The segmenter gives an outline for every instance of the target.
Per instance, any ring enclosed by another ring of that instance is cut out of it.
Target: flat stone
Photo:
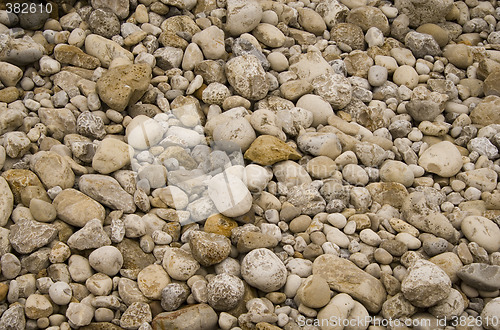
[[[122,210],[126,213],[132,213],[135,211],[136,207],[132,196],[126,192],[114,178],[97,174],[87,174],[80,177],[79,182],[79,189],[92,198],[105,205],[113,209]]]
[[[479,263],[474,263],[467,265],[463,266],[457,273],[458,277],[468,285],[482,291],[495,291],[500,289],[500,266],[496,265],[490,265]]]
[[[109,106],[113,109],[118,111],[122,111],[129,105],[135,104],[144,94],[148,88],[151,77],[151,67],[144,63],[139,64],[127,65],[114,67],[106,72],[97,82],[97,91],[101,99]]]
[[[25,219],[20,219],[18,222],[10,227],[9,239],[12,246],[18,253],[26,254],[30,253],[54,240],[57,236],[58,231],[54,225],[41,223],[33,220]]]
[[[437,174],[443,177],[450,177],[458,173],[462,167],[463,164],[461,155],[458,149],[450,142],[445,141],[434,144],[423,152],[419,159],[418,164],[423,167],[426,171]]]
[[[6,225],[11,215],[13,210],[14,200],[14,196],[7,182],[4,177],[0,177],[0,226],[2,227]]]
[[[492,124],[500,124],[500,114],[496,110],[500,104],[500,97],[495,95],[489,95],[480,101],[478,105],[474,108],[470,114],[470,118],[474,124],[477,124],[485,126]]]
[[[262,7],[257,1],[253,0],[248,1],[242,0],[227,0],[227,14],[226,31],[233,36],[238,36],[244,33],[252,31],[260,22],[262,17]]]
[[[94,69],[98,67],[101,63],[99,59],[95,56],[89,55],[84,52],[79,48],[75,46],[62,44],[58,44],[54,49],[54,56],[56,60],[63,64],[67,64],[79,67],[86,69]]]
[[[73,226],[82,227],[88,222],[93,219],[98,219],[103,223],[105,216],[105,210],[103,206],[93,199],[77,190],[70,188],[71,189],[66,189],[57,195],[53,202],[57,212],[58,217],[65,222]]]
[[[453,0],[447,0],[443,1],[437,0],[431,0],[423,2],[418,2],[416,3],[410,0],[396,0],[394,4],[397,9],[402,13],[408,16],[410,26],[415,28],[426,23],[436,23],[442,20],[451,10],[453,5]]]
[[[110,139],[105,139],[100,143],[92,160],[92,167],[97,171],[102,174],[108,174],[115,171],[120,169],[129,164],[133,155],[133,148],[125,143],[117,139],[109,138]]]
[[[386,298],[386,292],[382,284],[379,280],[362,270],[349,260],[341,258],[331,254],[325,254],[316,258],[313,264],[313,275],[318,275],[324,278],[332,289],[339,292],[347,293],[360,302],[371,312],[378,313],[382,307],[382,305]]]
[[[171,278],[178,280],[186,280],[190,278],[200,267],[199,263],[195,260],[191,253],[188,252],[179,248],[168,248],[165,252],[163,258],[163,266],[166,270]]]
[[[162,292],[163,288],[171,282],[171,280],[168,274],[161,265],[152,264],[143,269],[138,273],[137,278],[138,287],[145,296],[150,299],[160,300],[162,296]]]
[[[490,253],[498,252],[500,248],[500,229],[497,224],[487,218],[480,216],[467,216],[461,223],[461,229],[465,236],[469,241],[478,243],[482,247],[486,249]]]

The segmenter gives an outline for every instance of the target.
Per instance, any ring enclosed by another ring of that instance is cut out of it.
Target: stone
[[[82,135],[86,136],[92,139],[102,139],[107,134],[104,128],[104,124],[101,118],[92,114],[91,112],[87,111],[80,114],[77,119],[77,132]]]
[[[480,101],[478,105],[474,108],[470,114],[470,118],[472,121],[472,123],[485,126],[492,124],[500,124],[500,115],[495,110],[500,104],[500,97],[493,95],[489,95]]]
[[[130,8],[129,3],[125,0],[116,0],[112,1],[100,0],[92,0],[91,3],[92,7],[97,9],[98,8],[105,8],[109,9],[117,15],[120,19],[124,19],[128,17]]]
[[[446,46],[448,44],[449,40],[449,32],[440,26],[432,23],[427,23],[419,26],[416,30],[416,32],[421,33],[428,34],[432,36],[436,41],[441,48]]]
[[[447,274],[440,268],[433,263],[422,259],[418,259],[409,267],[407,275],[402,282],[401,287],[401,291],[403,294],[414,306],[423,308],[432,306],[444,299],[450,294],[451,288],[451,281]]]
[[[92,160],[92,167],[101,174],[108,174],[118,170],[130,164],[133,153],[132,147],[117,139],[109,138],[103,140],[99,145]]]
[[[168,248],[165,252],[163,258],[163,266],[167,272],[170,277],[176,280],[186,280],[193,276],[196,271],[200,268],[200,264],[195,260],[191,253],[188,252],[179,248]]]
[[[251,251],[247,254],[246,254],[241,263],[241,275],[249,285],[257,288],[262,291],[267,292],[277,291],[278,290],[285,285],[287,277],[287,271],[285,266],[281,260],[270,250],[264,248],[260,248]]]
[[[495,291],[500,289],[500,266],[496,265],[489,265],[481,263],[472,263],[462,267],[457,273],[458,277],[464,282],[468,285],[479,290],[486,291]]]
[[[414,2],[410,0],[396,0],[394,4],[401,14],[405,14],[408,18],[410,27],[415,28],[426,23],[436,23],[440,21],[449,13],[453,6],[453,0],[447,0],[443,1],[435,0],[428,0],[420,2]]]
[[[152,315],[150,306],[144,302],[134,302],[129,306],[122,315],[120,321],[120,327],[124,329],[134,330],[139,328],[144,322],[148,323],[152,321]]]
[[[30,64],[37,61],[42,57],[44,53],[44,49],[42,45],[34,41],[32,37],[28,36],[27,35],[21,38],[14,38],[8,35],[3,36],[1,42],[2,46],[0,50],[0,61],[8,62],[15,65],[24,66]],[[38,14],[39,17],[46,16]]]
[[[404,295],[400,292],[385,301],[382,307],[382,311],[381,312],[384,317],[388,319],[395,319],[403,317],[410,317],[417,312],[417,308],[410,303],[404,296]]]
[[[125,58],[131,61],[133,60],[133,56],[131,52],[123,48],[117,43],[111,40],[96,34],[89,34],[85,39],[85,52],[89,55],[93,56],[99,59],[103,67],[108,68],[112,61],[116,58]]]
[[[484,94],[487,96],[493,95],[498,96],[500,96],[500,90],[498,86],[499,86],[500,82],[500,71],[497,70],[488,75],[484,82]]]
[[[266,23],[260,23],[253,31],[253,35],[262,43],[267,46],[271,48],[278,48],[284,45],[285,40],[285,36],[278,28],[273,25]]]
[[[126,140],[129,145],[136,149],[142,150],[147,149],[156,145],[161,141],[165,132],[162,126],[155,120],[144,115],[138,115],[131,121],[127,127],[126,132]]]
[[[396,69],[393,75],[393,80],[398,86],[402,86],[403,85],[411,89],[415,88],[418,84],[418,75],[414,68],[408,65],[402,65]]]
[[[328,118],[334,114],[333,110],[330,104],[321,97],[316,95],[310,94],[306,94],[299,98],[296,104],[297,107],[302,108],[309,111],[313,114],[313,119],[312,126],[316,127],[320,124],[324,125],[328,124]]]
[[[8,309],[7,309],[2,313],[2,317],[0,319],[0,327],[11,330],[21,330],[25,329],[26,323],[25,314],[24,310],[23,305],[19,304],[11,304]]]
[[[162,290],[162,294],[161,305],[164,310],[169,311],[173,311],[177,309],[184,303],[187,298],[189,294],[188,288],[185,284],[177,283],[170,283]]]
[[[331,105],[334,110],[338,110],[344,108],[351,101],[352,93],[352,87],[349,81],[343,75],[337,74],[332,74],[326,73],[316,77],[312,82],[312,84],[315,90],[315,93],[321,97]]]
[[[317,275],[323,277],[327,282],[331,289],[340,292],[347,293],[360,302],[371,312],[378,313],[382,307],[382,305],[386,298],[386,292],[381,282],[377,279],[359,268],[349,260],[341,258],[331,254],[325,254],[316,258],[313,264],[313,275]]]
[[[116,245],[116,247],[121,253],[123,257],[123,269],[140,270],[154,263],[155,259],[151,253],[145,253],[141,248],[138,242],[126,238]],[[152,226],[162,226],[159,228],[163,228],[164,222],[160,220],[158,224],[153,224],[154,218],[148,221],[146,216],[142,218],[143,222],[146,222],[146,235],[152,235],[153,229],[147,227]]]
[[[387,18],[380,9],[376,7],[366,6],[360,6],[349,11],[346,18],[346,22],[357,25],[365,32],[371,27],[377,27],[387,37],[390,33],[390,28],[389,23]]]
[[[179,310],[170,312],[164,312],[155,316],[151,324],[154,329],[168,329],[191,330],[196,330],[215,329],[217,326],[218,317],[215,311],[207,304],[195,304]]]
[[[216,26],[213,25],[195,34],[192,38],[192,42],[196,43],[200,47],[203,52],[205,59],[212,59],[214,60],[224,58],[226,55],[224,44],[224,31]]]
[[[203,266],[211,266],[219,263],[229,256],[231,249],[231,243],[229,239],[222,235],[212,233],[208,233],[200,231],[194,231],[191,236],[189,243],[193,257]]]
[[[11,215],[13,210],[14,200],[14,196],[7,182],[4,177],[0,177],[0,226],[2,227],[6,225]]]
[[[333,159],[337,158],[341,154],[342,150],[341,144],[338,138],[334,133],[329,133],[310,132],[299,135],[297,143],[301,151],[309,153],[314,156],[327,156]]]
[[[133,213],[136,208],[132,196],[126,192],[114,178],[97,174],[87,174],[80,177],[79,182],[79,187],[82,192],[101,203],[113,209],[122,210],[126,213]]]
[[[123,264],[123,258],[122,254],[116,247],[110,246],[104,246],[94,250],[89,256],[89,263],[92,268],[109,276],[112,276],[118,273],[121,268]]]
[[[50,316],[53,312],[53,308],[51,303],[44,295],[36,294],[32,294],[26,299],[25,312],[27,317],[31,319],[37,319]]]
[[[269,88],[269,85],[264,71],[258,59],[252,55],[241,55],[230,60],[226,63],[225,70],[227,78],[230,84],[235,90],[241,96],[250,100],[260,100],[266,96]]]
[[[171,282],[171,280],[168,274],[161,265],[152,264],[148,266],[140,271],[137,276],[137,280],[138,286],[144,296],[150,299],[160,300],[163,288]]]
[[[82,327],[90,324],[94,315],[94,308],[86,304],[82,303],[71,302],[68,307],[65,314],[70,324],[72,324],[77,327]]]
[[[46,152],[40,151],[32,159],[32,166],[33,170],[40,178],[43,184],[48,188],[52,188],[58,186],[64,189],[67,188],[73,187],[75,178],[74,174],[68,162],[60,155],[51,151]]]
[[[298,22],[305,30],[318,36],[323,34],[323,32],[327,29],[326,24],[320,14],[313,10],[309,8],[298,8],[298,15],[299,13]]]
[[[463,233],[469,241],[478,243],[482,247],[486,249],[490,253],[499,251],[500,247],[500,229],[497,224],[487,218],[480,216],[467,216],[461,223],[461,229]]]
[[[243,297],[245,291],[245,287],[241,279],[233,275],[223,273],[215,276],[210,280],[207,286],[208,294],[208,304],[217,311],[228,311],[236,307]]]
[[[458,149],[450,142],[444,141],[435,144],[426,149],[419,158],[418,163],[421,166],[427,171],[443,177],[450,177],[457,174],[463,166],[462,157]],[[444,158],[443,155],[447,155]]]
[[[23,74],[21,69],[18,67],[12,64],[5,62],[0,62],[0,80],[2,84],[8,87],[14,87],[21,79]]]
[[[129,105],[135,104],[144,94],[148,88],[151,77],[151,67],[144,63],[138,64],[117,66],[110,69],[97,81],[96,88],[100,98],[111,108],[118,111],[122,111]]]
[[[499,328],[494,320],[498,319],[499,316],[500,298],[495,298],[491,300],[484,306],[484,307],[480,315],[481,315],[481,319],[486,320],[492,320],[486,325],[484,325],[485,328],[489,330],[496,330]]]
[[[82,68],[91,70],[96,68],[100,66],[101,64],[100,60],[97,57],[87,54],[79,48],[72,45],[58,44],[54,49],[54,58],[62,64],[67,64]]]
[[[323,18],[328,27],[331,28],[337,24],[344,21],[347,14],[350,9],[344,5],[336,0],[327,0],[327,1],[319,3],[316,10]]]
[[[327,282],[323,277],[316,275],[309,275],[300,286],[297,292],[297,298],[300,302],[308,307],[313,308],[320,308],[326,306],[330,301],[330,288]]]
[[[113,287],[113,283],[110,277],[105,274],[101,273],[96,273],[88,278],[85,283],[88,290],[93,294],[97,296],[104,296],[108,295],[111,291]]]
[[[174,47],[184,49],[187,47],[188,43],[186,40],[177,35],[178,32],[185,32],[192,36],[193,35],[200,31],[200,29],[196,23],[188,16],[184,15],[178,15],[176,16],[170,17],[163,21],[160,26],[161,30],[163,31],[160,35],[158,39],[161,44],[166,47]]]
[[[256,135],[254,130],[249,122],[244,118],[238,118],[228,121],[226,121],[216,126],[213,132],[213,138],[216,143],[227,144],[228,149],[242,149],[240,150],[245,153],[255,139]]]
[[[466,183],[467,186],[476,188],[482,191],[488,191],[490,192],[494,190],[496,186],[496,182],[498,177],[497,173],[491,169],[487,168],[480,168],[478,169],[462,172],[457,175],[457,178]]]
[[[9,109],[4,107],[0,107],[0,134],[4,134],[8,132],[12,131],[19,127],[23,122],[24,115],[22,111]]]
[[[9,239],[12,246],[18,253],[27,254],[32,252],[41,247],[45,246],[56,238],[58,231],[54,225],[41,223],[33,220],[25,219],[21,219],[10,227]]]
[[[49,295],[51,300],[55,303],[59,305],[66,305],[70,303],[72,296],[72,290],[69,284],[64,282],[59,281],[51,285],[49,289]]]
[[[288,188],[299,185],[304,184],[308,184],[312,182],[311,178],[307,172],[303,167],[292,161],[287,160],[275,164],[273,167],[273,172],[277,180],[282,183]]]
[[[104,230],[102,226],[101,220],[97,219],[93,219],[88,221],[83,228],[77,231],[72,235],[68,239],[67,243],[70,248],[80,250],[95,249],[106,245],[110,245],[111,241]]]
[[[450,252],[446,252],[432,257],[429,260],[437,265],[444,270],[446,274],[450,277],[452,283],[456,283],[459,279],[457,273],[463,265],[459,257],[454,253]]]
[[[190,10],[195,7],[195,6],[197,2],[194,0],[164,0],[161,2],[163,2],[168,5],[174,6],[180,9],[183,9]]]
[[[437,42],[431,35],[422,33],[414,32],[413,31],[408,33],[405,37],[405,44],[412,52],[415,57],[423,58],[426,55],[437,56],[441,55],[441,50]]]
[[[248,1],[242,0],[227,0],[227,19],[225,27],[226,31],[233,36],[238,36],[244,33],[252,31],[261,21],[263,11],[261,5],[257,1],[253,0]]]
[[[82,227],[88,222],[93,219],[98,219],[103,223],[105,216],[105,211],[104,207],[93,199],[74,189],[70,188],[64,190],[56,196],[53,202],[54,207],[56,208],[57,216],[65,222],[73,226]]]
[[[307,80],[311,82],[317,77],[324,74],[326,75],[335,73],[332,68],[319,52],[312,51],[308,51],[307,53],[298,55],[298,57],[294,61],[290,63],[290,70],[297,74],[298,78]]]
[[[300,133],[302,129],[306,129],[312,125],[314,119],[313,114],[311,111],[298,107],[293,107],[288,110],[279,110],[276,115],[277,119],[277,123],[287,135],[294,137]]]

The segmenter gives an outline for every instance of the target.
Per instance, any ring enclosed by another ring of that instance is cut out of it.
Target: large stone
[[[80,250],[94,249],[111,244],[111,240],[107,235],[103,228],[101,220],[97,219],[93,219],[87,222],[83,228],[77,231],[72,235],[68,238],[67,244],[70,248]]]
[[[135,211],[136,207],[132,196],[126,192],[114,178],[102,175],[94,174],[88,174],[81,177],[80,176],[79,183],[80,190],[92,198],[113,209],[122,210],[126,213],[132,213]]]
[[[168,47],[174,47],[184,49],[188,46],[188,42],[176,34],[179,32],[184,32],[189,34],[192,36],[201,31],[197,24],[189,16],[183,15],[179,15],[177,16],[170,17],[163,21],[160,26],[163,31],[159,37],[159,41],[163,46]]]
[[[500,266],[496,265],[489,265],[481,263],[473,263],[468,265],[463,266],[457,273],[458,277],[464,282],[470,286],[484,291],[495,291],[500,289]]]
[[[202,266],[210,266],[221,262],[228,257],[231,250],[231,243],[229,239],[222,235],[212,233],[208,233],[200,231],[196,231],[191,234],[191,238],[189,242],[193,256]]]
[[[27,65],[37,61],[44,55],[44,47],[40,44],[34,41],[33,38],[27,35],[21,38],[16,38],[6,34],[2,34],[0,41],[0,61],[4,61],[21,66]],[[38,13],[38,17],[45,16]]]
[[[349,81],[343,75],[339,74],[334,74],[326,73],[316,77],[312,82],[312,86],[314,87],[315,93],[321,97],[331,105],[333,109],[338,110],[343,108],[348,105],[351,100],[352,96],[352,87]]]
[[[39,117],[42,123],[47,126],[49,132],[52,132],[52,137],[56,139],[61,140],[65,135],[70,134],[76,133],[76,119],[74,115],[70,109],[66,108],[57,109],[55,108],[41,108],[38,112]]]
[[[12,246],[18,253],[26,254],[30,253],[54,240],[56,238],[58,231],[54,225],[41,223],[33,220],[25,219],[20,219],[17,223],[10,227],[9,239]]]
[[[405,298],[409,300],[414,306],[424,308],[429,307],[446,298],[449,294],[451,290],[451,281],[447,274],[439,267],[430,261],[419,259],[414,262],[410,267],[407,275],[402,282],[401,286],[401,290]]]
[[[305,79],[310,82],[311,82],[317,77],[323,74],[335,73],[332,68],[319,52],[310,51],[305,54],[300,54],[296,60],[290,65],[290,70],[297,74],[300,79]]]
[[[457,174],[461,169],[463,164],[461,155],[459,151],[455,146],[455,145],[448,141],[443,141],[433,145],[424,151],[420,157],[418,163],[427,171],[443,177],[450,177]]]
[[[75,179],[75,176],[68,161],[63,158],[62,156],[55,152],[50,151],[46,152],[42,151],[36,154],[32,159],[32,167],[34,171],[40,178],[43,183],[48,189],[57,186],[59,186],[64,189],[73,187]]]
[[[467,216],[461,223],[461,229],[463,233],[468,240],[472,242],[476,242],[490,253],[498,252],[500,249],[500,229],[498,225],[492,221],[487,218],[480,216]]]
[[[386,36],[388,36],[390,32],[390,28],[389,23],[387,18],[384,14],[379,8],[370,6],[361,6],[351,10],[346,18],[346,22],[360,26],[365,32],[371,27],[376,27]]]
[[[154,330],[178,329],[179,330],[215,330],[217,327],[218,317],[215,311],[208,304],[196,304],[176,311],[160,313],[153,320],[151,325]]]
[[[278,290],[285,285],[287,278],[287,271],[285,266],[281,260],[271,250],[264,248],[259,248],[251,251],[244,257],[241,263],[241,274],[245,281],[252,286],[257,288],[262,291],[266,292],[270,292]]]
[[[117,111],[123,111],[129,105],[135,104],[144,94],[148,88],[151,77],[151,68],[148,64],[142,63],[141,64],[125,65],[114,67],[106,72],[97,82],[96,87],[100,97],[108,106]]]
[[[294,149],[276,137],[268,135],[261,135],[252,143],[244,155],[245,158],[261,165],[273,165],[273,164],[283,160],[297,160],[301,158],[300,154]]]
[[[125,238],[124,240],[115,246],[121,253],[123,257],[123,264],[122,269],[141,270],[154,263],[155,259],[151,253],[145,253],[141,248],[138,242],[130,239]],[[151,235],[151,233],[148,234]]]
[[[269,87],[268,81],[266,77],[266,74],[259,61],[254,55],[242,55],[227,61],[225,69],[227,78],[230,84],[236,91],[240,95],[250,100],[259,100],[265,97],[267,94]]]
[[[54,56],[56,60],[63,64],[67,64],[79,67],[86,69],[93,69],[97,68],[101,64],[100,60],[96,57],[85,53],[79,48],[75,46],[62,44],[58,44],[54,49]]]
[[[246,185],[236,176],[224,172],[216,175],[208,182],[208,193],[219,212],[228,217],[236,217],[244,214],[248,212],[252,205],[252,197]]]
[[[332,254],[324,254],[315,259],[313,266],[313,275],[318,275],[324,278],[328,283],[331,289],[351,295],[355,299],[362,303],[370,312],[375,313],[379,312],[386,298],[386,292],[381,282],[371,275],[365,272],[350,261],[336,256]]]
[[[73,226],[82,227],[89,221],[93,219],[98,219],[103,223],[105,216],[105,211],[104,207],[93,199],[81,192],[71,188],[63,190],[52,202],[56,209],[58,217],[65,222]]]
[[[2,173],[2,177],[7,181],[12,192],[14,199],[14,203],[17,204],[22,202],[21,198],[21,194],[26,187],[33,186],[38,187],[38,189],[45,190],[40,180],[36,174],[29,170],[23,169],[11,169]]]
[[[7,107],[0,107],[0,136],[7,132],[13,131],[23,124],[23,119],[25,116],[21,110],[8,109]]]

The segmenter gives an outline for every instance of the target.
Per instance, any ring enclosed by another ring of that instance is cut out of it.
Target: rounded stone
[[[285,285],[287,278],[287,271],[285,266],[283,263],[272,251],[265,248],[260,248],[250,251],[243,259],[241,265],[241,273],[246,282],[251,285],[262,291],[267,292],[277,291],[278,290]]]
[[[388,75],[388,71],[386,67],[381,66],[377,65],[371,66],[368,72],[368,81],[370,85],[375,87],[382,86],[387,80]]]
[[[411,89],[415,88],[418,84],[418,74],[413,67],[412,67],[408,65],[403,65],[399,67],[398,67],[394,73],[393,78],[393,82],[400,86],[403,85]]]
[[[52,301],[58,305],[68,305],[71,300],[73,295],[72,294],[72,290],[69,284],[60,281],[53,284],[49,289],[49,295]]]
[[[450,177],[458,173],[462,167],[463,163],[461,154],[455,145],[448,141],[445,141],[434,144],[423,152],[417,163],[427,171],[443,177]]]
[[[313,115],[313,119],[312,126],[316,127],[321,124],[322,125],[328,125],[328,118],[334,114],[332,106],[321,97],[317,95],[310,94],[306,94],[299,99],[296,104],[297,107],[310,111]]]
[[[105,246],[97,249],[92,252],[89,256],[89,262],[91,267],[98,271],[110,276],[116,275],[122,267],[123,263],[123,257],[120,251],[116,247],[110,246]]]
[[[461,226],[462,231],[469,241],[476,242],[487,251],[491,253],[499,251],[500,247],[500,228],[492,221],[487,218],[480,216],[468,216],[462,221]]]

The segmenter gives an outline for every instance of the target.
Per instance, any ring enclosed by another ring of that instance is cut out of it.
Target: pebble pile
[[[37,13],[22,13],[0,3],[0,329],[97,330],[131,329],[248,330],[406,329],[411,324],[420,329],[500,330],[500,38],[500,2],[471,0],[291,0],[54,0],[53,7],[36,6]]]

